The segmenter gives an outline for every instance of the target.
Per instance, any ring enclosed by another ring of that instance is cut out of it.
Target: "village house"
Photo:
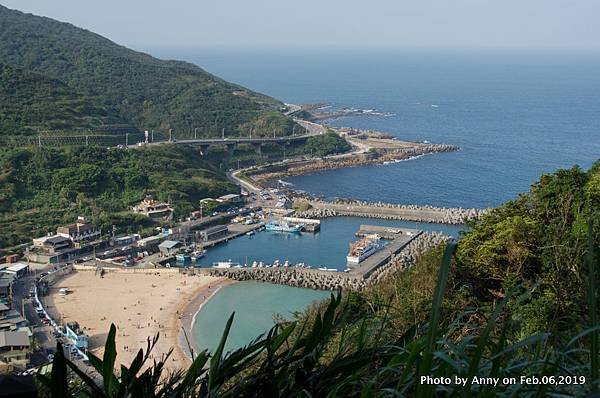
[[[0,331],[8,331],[27,330],[28,321],[16,310],[12,309],[6,304],[0,303]]]
[[[13,285],[16,276],[10,274],[0,273],[0,303],[8,304],[12,301],[12,297]]]
[[[29,349],[30,351],[30,337],[26,331],[0,331],[0,362],[21,369],[27,368]]]
[[[168,220],[172,219],[173,211],[172,207],[167,203],[161,202],[154,200],[152,196],[148,195],[137,205],[133,207],[133,211],[138,214],[141,214],[155,220]]]
[[[60,227],[57,228],[57,235],[71,240],[75,246],[77,246],[84,242],[92,241],[101,238],[101,230],[80,215],[75,223]]]
[[[158,246],[158,247],[162,256],[166,257],[170,257],[176,254],[178,251],[181,244],[180,242],[171,240],[167,240],[163,242]]]
[[[228,227],[224,225],[218,225],[206,229],[202,231],[200,231],[200,235],[203,240],[206,241],[214,240],[228,235],[229,231]]]

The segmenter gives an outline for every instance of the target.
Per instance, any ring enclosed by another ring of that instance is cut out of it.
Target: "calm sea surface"
[[[578,164],[586,168],[600,156],[600,56],[568,53],[544,54],[508,53],[438,53],[393,51],[385,52],[297,51],[214,52],[215,51],[155,51],[156,55],[189,60],[222,77],[288,102],[298,103],[327,102],[339,107],[344,106],[390,112],[395,116],[344,118],[329,122],[334,125],[375,129],[389,132],[401,139],[457,144],[462,148],[461,152],[436,155],[386,166],[375,166],[329,171],[290,179],[298,188],[326,197],[348,197],[389,202],[471,207],[484,207],[498,205],[524,191],[543,173]]]
[[[199,264],[204,267],[211,267],[215,262],[231,260],[241,264],[252,264],[253,261],[271,264],[277,259],[283,264],[287,259],[292,265],[302,262],[315,268],[321,267],[334,268],[343,271],[346,267],[346,257],[350,243],[356,240],[355,234],[359,229],[361,224],[394,226],[418,229],[430,231],[440,231],[453,236],[457,236],[462,227],[436,224],[381,220],[375,219],[352,217],[338,217],[323,220],[320,233],[286,233],[263,231],[251,236],[243,236],[208,250],[206,256],[201,259]]]
[[[569,53],[541,54],[483,52],[479,53],[373,52],[309,51],[256,51],[252,52],[164,51],[151,51],[161,57],[187,59],[224,78],[288,102],[299,103],[326,102],[335,106],[377,110],[392,113],[390,117],[353,117],[330,121],[334,126],[348,126],[386,131],[401,139],[454,144],[461,146],[460,152],[434,155],[385,166],[372,166],[328,171],[288,179],[299,189],[328,198],[340,197],[400,203],[471,207],[495,206],[524,192],[543,173],[577,164],[587,169],[600,155],[600,56]],[[214,325],[214,330],[204,330],[196,336],[201,345],[215,346],[205,339],[217,339],[228,315],[234,309],[249,319],[238,319],[240,329],[249,331],[236,342],[248,341],[271,324],[272,315],[283,304],[289,304],[288,310],[300,310],[314,297],[312,292],[276,286],[237,284],[220,293],[199,312],[199,319],[210,317],[203,325]],[[264,247],[255,247],[247,237],[216,249],[207,256],[208,261],[223,259],[245,262],[245,257],[267,261],[276,259],[318,264],[326,261],[336,265],[342,259],[354,226],[346,219],[325,226],[320,236],[294,239],[258,234],[254,239]],[[294,298],[290,292],[300,292],[301,300]]]

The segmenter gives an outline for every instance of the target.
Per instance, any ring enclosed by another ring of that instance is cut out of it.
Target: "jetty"
[[[419,236],[424,231],[413,229],[384,227],[367,225],[361,225],[360,230],[355,234],[362,236],[376,234],[385,239],[390,241],[380,250],[363,260],[358,266],[351,268],[349,274],[358,276],[366,279],[372,272],[381,266],[389,262],[391,258],[401,252],[411,241]]]
[[[342,200],[334,202],[324,201],[312,198],[297,198],[294,203],[309,209],[307,210],[295,213],[297,217],[315,218],[322,218],[340,216],[350,216],[374,218],[409,221],[458,225],[463,224],[469,220],[479,218],[489,210],[470,208],[468,209],[410,205],[401,205],[377,202],[375,203],[346,200]]]

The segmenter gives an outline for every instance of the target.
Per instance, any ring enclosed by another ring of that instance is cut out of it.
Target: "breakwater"
[[[424,155],[445,152],[453,152],[460,149],[458,146],[449,144],[429,144],[411,143],[411,146],[390,149],[382,148],[378,148],[368,152],[362,153],[351,153],[344,155],[338,155],[324,158],[307,160],[257,168],[246,173],[252,180],[264,183],[282,178],[312,173],[320,171],[377,164],[389,163],[412,159]]]
[[[322,201],[318,199],[300,197],[295,199],[295,205],[300,208],[306,208],[307,210],[297,212],[295,216],[306,218],[323,218],[339,216],[353,216],[408,221],[449,224],[456,225],[464,224],[466,221],[479,218],[487,212],[487,209],[463,208],[451,208],[427,206],[393,204],[378,202],[366,202],[350,200],[340,200],[333,202]]]
[[[227,278],[239,281],[257,281],[322,290],[351,290],[360,291],[366,287],[377,283],[391,274],[413,266],[421,253],[449,240],[449,236],[439,233],[422,233],[405,246],[400,252],[390,257],[389,261],[375,269],[366,276],[359,274],[336,272],[302,268],[230,268],[226,269],[206,268],[180,268],[179,272],[187,274],[201,274]]]

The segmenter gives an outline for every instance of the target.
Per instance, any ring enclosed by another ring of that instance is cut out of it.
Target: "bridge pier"
[[[206,144],[204,145],[200,145],[200,147],[201,155],[206,156],[208,153],[209,147],[210,149],[210,144]]]
[[[228,143],[226,144],[225,145],[226,149],[226,153],[229,155],[232,155],[235,149],[236,145],[236,143]]]
[[[255,143],[253,144],[252,144],[256,152],[256,153],[261,154],[262,154],[262,143]]]

